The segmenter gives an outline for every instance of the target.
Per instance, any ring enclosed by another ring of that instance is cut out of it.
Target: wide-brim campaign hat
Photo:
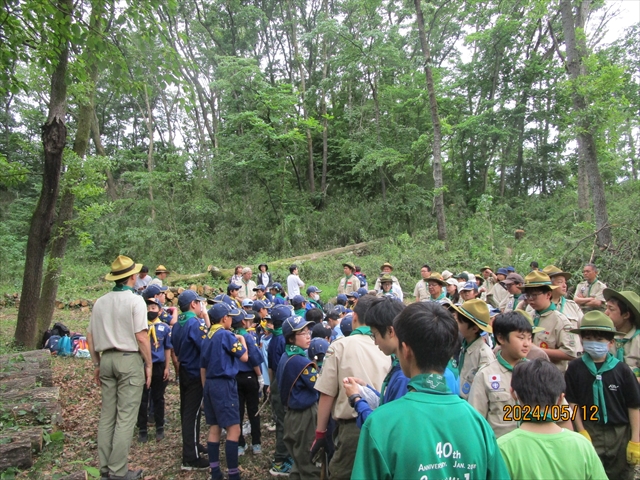
[[[341,266],[345,267],[349,267],[352,271],[355,270],[355,264],[352,262],[345,262],[341,264],[343,265]]]
[[[156,267],[155,272],[156,274],[161,273],[165,273],[169,274],[171,272],[167,270],[165,266],[161,265],[158,265],[158,267]]]
[[[549,288],[550,290],[554,290],[558,288],[558,286],[552,285],[550,278],[547,274],[542,272],[538,270],[535,270],[528,273],[524,279],[524,288]]]
[[[630,311],[633,318],[631,319],[640,329],[640,296],[636,293],[632,291],[622,291],[618,292],[607,287],[603,292],[605,299],[607,300],[614,298],[624,303]]]
[[[463,315],[475,323],[481,330],[492,333],[492,328],[490,324],[490,319],[489,306],[482,300],[478,299],[474,299],[465,302],[459,306],[453,305],[452,306],[459,314]]]
[[[447,283],[439,272],[433,272],[428,276],[430,277],[424,278],[425,282],[433,281],[438,283],[439,284],[444,287],[446,287]]]
[[[550,265],[545,267],[542,271],[543,273],[547,274],[550,278],[556,276],[561,276],[565,277],[566,281],[572,278],[572,274],[567,272],[562,271],[562,270],[554,265]]]
[[[389,262],[385,262],[385,264],[384,262],[380,268],[380,270],[384,269],[385,267],[389,267],[392,271],[393,269],[393,267]]]
[[[111,270],[109,274],[105,275],[105,279],[109,281],[116,281],[130,276],[139,273],[143,266],[143,264],[137,264],[130,258],[120,254],[111,265]]]
[[[541,332],[545,331],[543,327],[536,327],[534,321],[534,320],[529,313],[524,310],[515,310],[513,311],[521,315],[531,324],[532,328],[532,334],[540,333]]]
[[[388,274],[385,274],[380,277],[380,283],[381,285],[384,283],[393,283],[393,279],[392,276]]]
[[[587,331],[594,331],[612,333],[617,336],[624,336],[625,334],[616,330],[612,320],[602,312],[595,310],[588,312],[584,315],[579,328],[570,330],[570,332],[578,334]]]
[[[489,266],[483,266],[480,270],[480,272],[483,272],[485,270],[491,270],[493,269]]]

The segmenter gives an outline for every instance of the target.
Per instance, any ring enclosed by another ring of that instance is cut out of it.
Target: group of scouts
[[[261,454],[260,398],[270,398],[277,442],[269,474],[301,479],[555,478],[632,479],[634,466],[640,464],[640,297],[633,291],[613,291],[599,280],[596,265],[586,264],[572,299],[567,296],[571,274],[551,265],[540,270],[534,261],[524,278],[511,267],[494,269],[485,265],[478,274],[435,272],[425,263],[412,293],[416,300],[409,304],[390,263],[384,263],[372,287],[357,265],[345,261],[336,299],[323,304],[318,287],[304,285],[296,265],[290,266],[286,292],[261,263],[255,276],[250,268],[238,265],[225,293],[209,300],[188,289],[178,296],[178,307],[164,308],[166,267],[158,266],[154,280],[142,271],[136,287],[147,303],[153,365],[151,387],[144,391],[138,419],[139,441],[147,442],[147,412],[153,404],[157,440],[164,438],[164,392],[169,376],[169,360],[173,358],[179,383],[183,470],[210,470],[212,480],[223,479],[219,452],[223,436],[228,479],[239,479],[238,457],[246,453]],[[206,447],[199,442],[201,407],[209,427]],[[246,408],[250,428],[250,451],[242,427]]]

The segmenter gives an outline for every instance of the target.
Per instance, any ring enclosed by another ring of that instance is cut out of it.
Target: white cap
[[[451,278],[452,276],[452,272],[448,271],[449,270],[444,270],[441,275],[444,280],[447,280]]]

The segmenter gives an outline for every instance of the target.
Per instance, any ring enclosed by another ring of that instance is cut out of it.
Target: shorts
[[[211,379],[207,378],[205,383],[204,392],[204,408],[206,423],[210,426],[214,425],[226,428],[240,423],[239,412],[239,403],[236,380],[227,378],[221,378]]]

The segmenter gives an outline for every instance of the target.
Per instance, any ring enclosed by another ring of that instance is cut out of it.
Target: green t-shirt
[[[534,478],[554,480],[578,479],[599,479],[606,480],[607,476],[600,460],[592,444],[580,434],[564,429],[558,434],[542,434],[516,429],[502,436],[498,440],[499,447],[510,474],[513,479]]]
[[[497,445],[494,434],[486,420],[465,401],[453,394],[438,394],[410,390],[405,396],[377,408],[367,419],[361,431],[351,480],[375,480],[395,479],[420,480],[425,478],[494,479],[508,479],[509,475]]]

